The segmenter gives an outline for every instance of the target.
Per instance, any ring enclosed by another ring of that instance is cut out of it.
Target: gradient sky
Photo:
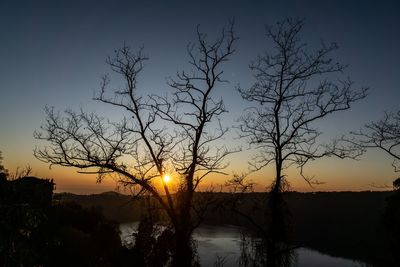
[[[83,107],[87,110],[108,113],[107,106],[92,101],[93,92],[98,88],[101,75],[109,71],[104,59],[125,43],[135,48],[144,45],[146,54],[150,57],[139,84],[143,94],[154,92],[161,93],[169,91],[164,79],[187,67],[186,43],[195,40],[195,31],[197,23],[211,37],[216,35],[231,17],[235,17],[237,35],[240,39],[237,45],[237,52],[226,65],[224,77],[232,82],[222,92],[229,114],[223,119],[226,126],[233,124],[246,106],[234,88],[238,84],[245,87],[254,82],[248,67],[249,62],[268,48],[264,27],[286,17],[305,18],[304,38],[310,45],[317,44],[321,38],[327,42],[336,41],[341,48],[334,55],[339,61],[350,64],[347,72],[357,87],[366,86],[371,88],[369,97],[358,103],[349,111],[333,115],[320,124],[320,129],[329,137],[357,129],[369,121],[379,119],[384,111],[399,108],[400,90],[398,83],[400,76],[400,5],[397,1],[254,1],[34,1],[2,0],[0,6],[0,148],[3,153],[5,166],[12,171],[18,166],[32,165],[34,175],[56,179],[57,190],[84,193],[98,192],[114,189],[115,183],[110,180],[98,186],[93,176],[81,176],[71,169],[55,167],[51,170],[32,156],[34,146],[40,145],[33,137],[33,133],[44,121],[44,105],[51,105],[62,111],[68,107],[75,109]],[[379,151],[371,150],[358,161],[327,159],[312,163],[308,171],[326,184],[310,189],[294,170],[289,171],[289,179],[295,190],[370,190],[372,184],[382,185],[390,183],[396,176],[391,166],[391,159]],[[230,157],[231,166],[228,172],[240,172],[248,168],[245,163],[252,151],[244,151]],[[262,186],[268,184],[273,176],[272,169],[266,169],[251,177]],[[214,183],[222,183],[225,178],[217,177]],[[238,141],[226,140],[228,144]]]

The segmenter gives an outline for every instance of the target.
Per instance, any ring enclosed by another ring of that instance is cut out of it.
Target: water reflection
[[[240,248],[241,236],[240,230],[236,227],[224,226],[217,226],[201,225],[194,233],[194,238],[197,242],[197,248],[200,262],[201,266],[213,266],[216,261],[220,259],[224,261],[224,266],[238,266],[238,256],[240,253],[239,246]]]
[[[201,266],[213,266],[217,262],[222,262],[224,267],[235,266],[239,266],[239,262],[241,253],[241,247],[243,240],[243,236],[240,228],[232,226],[220,226],[202,225],[195,231],[193,236],[197,243],[197,254],[198,254]],[[291,267],[318,267],[322,266],[327,267],[335,267],[339,266],[344,267],[366,267],[366,264],[346,259],[334,257],[322,254],[316,251],[305,248],[299,248],[294,251]],[[125,246],[131,246],[135,243],[131,232],[137,229],[138,222],[120,224],[121,237]]]

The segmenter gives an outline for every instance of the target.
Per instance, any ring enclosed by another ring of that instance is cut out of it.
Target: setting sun
[[[163,180],[165,183],[169,183],[171,181],[171,177],[167,174],[163,176]]]

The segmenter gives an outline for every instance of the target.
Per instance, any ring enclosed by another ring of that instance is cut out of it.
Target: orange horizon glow
[[[317,177],[315,178],[323,184],[310,187],[299,174],[299,170],[294,168],[285,171],[287,175],[292,191],[304,192],[327,191],[373,191],[392,190],[391,186],[394,179],[397,178],[390,164],[391,160],[384,154],[379,154],[367,153],[362,159],[357,161],[351,160],[342,160],[330,158],[321,160],[314,162],[307,167],[305,171],[308,175]],[[13,154],[3,149],[3,164],[12,174],[19,165],[22,169],[28,162],[32,168],[31,175],[36,177],[53,179],[56,185],[56,192],[68,192],[80,194],[86,194],[99,193],[109,191],[124,191],[114,178],[107,177],[100,183],[96,182],[97,178],[95,174],[84,174],[78,173],[79,169],[66,167],[54,166],[50,169],[48,164],[40,162],[32,156],[21,157],[18,153]],[[198,191],[206,191],[212,189],[215,191],[230,191],[223,184],[232,177],[234,173],[240,173],[245,172],[249,169],[246,161],[239,157],[231,158],[230,165],[226,171],[227,175],[209,175],[199,186]],[[254,190],[258,192],[265,191],[271,183],[274,176],[274,172],[273,167],[267,167],[262,170],[254,173],[248,176],[249,180],[255,183]],[[166,182],[172,191],[176,187],[174,178],[168,173],[169,178],[160,180]]]

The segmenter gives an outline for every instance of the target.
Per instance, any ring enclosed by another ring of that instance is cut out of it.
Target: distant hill
[[[124,195],[117,192],[110,191],[99,194],[84,195],[80,195],[69,193],[56,193],[54,197],[54,201],[69,202],[73,202],[77,203],[86,208],[93,207],[101,209],[102,213],[108,218],[118,222],[127,222],[136,221],[140,219],[141,210],[139,201],[133,201],[131,196]]]

